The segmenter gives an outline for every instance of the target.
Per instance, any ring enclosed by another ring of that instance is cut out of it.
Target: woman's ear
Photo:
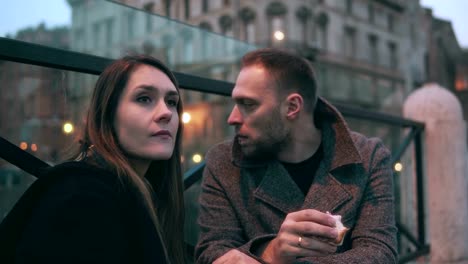
[[[294,119],[298,116],[300,111],[302,111],[304,107],[304,103],[303,98],[300,94],[296,93],[291,93],[286,99],[286,104],[287,108],[286,117],[288,119]]]

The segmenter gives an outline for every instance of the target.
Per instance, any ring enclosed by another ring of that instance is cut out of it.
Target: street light
[[[202,156],[199,154],[194,154],[192,157],[193,162],[196,163],[200,163],[202,160]]]
[[[73,124],[69,123],[71,122],[67,122],[63,125],[63,129],[64,133],[69,134],[73,132],[74,128]]]
[[[278,30],[274,32],[274,38],[279,41],[282,41],[285,37],[284,33],[282,31]]]
[[[26,150],[28,148],[28,144],[26,142],[22,142],[20,143],[20,147],[22,150]]]
[[[403,167],[403,166],[400,162],[396,162],[398,163],[395,163],[394,168],[395,171],[400,172],[402,171]]]
[[[182,115],[182,122],[185,124],[189,123],[191,119],[191,115],[187,112],[184,112]]]
[[[31,150],[34,152],[36,152],[38,149],[37,145],[34,143],[32,143],[31,146]]]

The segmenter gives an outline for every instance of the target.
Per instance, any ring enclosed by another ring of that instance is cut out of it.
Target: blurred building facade
[[[456,39],[450,22],[435,18],[431,10],[422,6],[419,0],[299,0],[291,1],[267,0],[118,0],[118,2],[184,22],[206,30],[254,44],[260,47],[269,46],[289,48],[311,60],[316,68],[319,84],[320,94],[332,102],[337,102],[397,115],[401,115],[401,108],[404,98],[413,90],[420,87],[424,82],[436,82],[456,93],[464,108],[464,113],[468,111],[466,92],[466,74],[467,61]],[[385,130],[375,131],[375,125],[367,128],[360,127],[370,134],[384,137]],[[234,81],[230,75],[228,81]]]
[[[205,29],[261,46],[285,47],[293,50],[313,61],[317,69],[322,95],[333,101],[356,105],[377,110],[387,107],[391,113],[398,113],[404,96],[411,88],[409,77],[405,75],[407,65],[405,52],[409,44],[407,40],[408,33],[405,24],[408,19],[407,10],[408,1],[342,0],[305,0],[289,1],[267,0],[252,1],[240,0],[196,0],[188,1],[122,0],[120,2],[173,18]]]
[[[0,61],[0,79],[3,83],[0,87],[0,132],[1,136],[43,160],[49,162],[57,162],[59,151],[65,148],[65,135],[60,131],[67,113],[63,95],[66,90],[66,83],[62,82],[63,78],[61,72],[48,68],[6,61]],[[0,220],[9,211],[18,197],[29,185],[35,179],[0,158]],[[19,40],[60,48],[66,48],[69,44],[69,35],[68,28],[64,27],[47,29],[43,23],[35,27],[28,28],[18,31],[14,37]]]

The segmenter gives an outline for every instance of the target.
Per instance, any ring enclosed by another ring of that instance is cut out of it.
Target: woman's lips
[[[167,130],[161,130],[151,135],[154,137],[168,137],[172,138],[172,134]]]

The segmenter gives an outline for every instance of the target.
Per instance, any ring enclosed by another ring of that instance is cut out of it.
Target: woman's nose
[[[162,102],[158,104],[158,105],[155,109],[154,118],[153,118],[155,122],[168,122],[171,120],[173,113],[169,107],[167,106],[165,102]]]

